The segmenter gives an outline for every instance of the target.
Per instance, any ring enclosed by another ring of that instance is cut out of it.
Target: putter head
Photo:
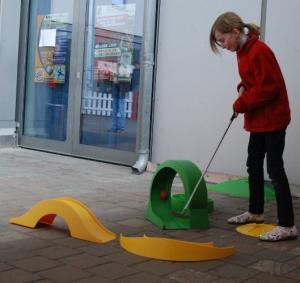
[[[185,212],[187,211],[179,211],[181,212],[175,211],[170,212],[175,216],[181,218],[187,218],[190,216]]]

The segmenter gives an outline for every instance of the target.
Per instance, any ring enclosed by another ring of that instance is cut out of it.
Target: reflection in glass
[[[80,141],[83,144],[135,152],[136,142],[136,136],[140,74],[140,58],[142,37],[143,21],[143,1],[127,1],[125,5],[122,3],[126,1],[106,1],[97,0],[90,1],[89,14],[89,20],[87,23],[87,29],[84,76],[84,87],[82,95]]]
[[[41,138],[57,140],[66,140],[66,131],[68,100],[69,78],[70,54],[73,11],[73,1],[66,0],[62,6],[60,0],[35,0],[31,1],[30,12],[28,54],[26,78],[25,110],[24,113],[24,135]]]

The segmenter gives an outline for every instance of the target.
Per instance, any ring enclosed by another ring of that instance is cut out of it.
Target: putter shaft
[[[186,210],[189,206],[191,202],[191,201],[195,194],[199,185],[203,179],[207,172],[218,150],[223,140],[231,125],[233,121],[237,116],[237,113],[233,113],[233,114],[230,119],[230,121],[225,131],[212,156],[204,172],[200,178],[199,179],[192,192],[192,193],[189,198],[184,207],[180,213],[182,215],[184,214]]]

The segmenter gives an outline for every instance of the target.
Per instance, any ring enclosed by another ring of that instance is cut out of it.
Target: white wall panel
[[[219,56],[212,53],[209,43],[209,35],[211,26],[218,15],[226,11],[233,11],[241,15],[245,22],[254,22],[260,25],[261,9],[261,1],[249,0],[228,0],[224,1],[212,0],[191,0],[187,1],[177,0],[162,0],[160,22],[160,30],[158,46],[158,58],[153,140],[153,162],[158,163],[168,159],[188,159],[194,161],[203,169],[207,164],[221,137],[229,121],[232,111],[232,104],[236,97],[236,86],[239,81],[235,54],[224,50]],[[243,175],[246,175],[246,151],[248,139],[248,135],[243,129],[243,118],[239,117],[233,124],[211,167],[211,171]]]
[[[288,127],[287,134],[285,154],[285,166],[290,183],[300,185],[300,152],[299,148],[300,142],[300,113],[299,109],[300,101],[300,40],[299,32],[300,22],[299,14],[300,8],[300,0],[294,0],[284,1],[278,0],[268,1],[267,10],[266,33],[266,41],[272,48],[280,64],[287,86],[292,114],[292,121],[290,126]]]
[[[18,65],[18,51],[20,15],[21,0],[1,0],[0,23],[0,87],[1,85],[0,94],[0,128],[5,128],[15,129],[15,118],[16,96],[17,75]]]

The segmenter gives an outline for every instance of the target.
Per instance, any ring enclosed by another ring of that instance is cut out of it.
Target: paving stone
[[[30,238],[27,234],[15,231],[11,229],[6,229],[6,230],[1,232],[0,235],[0,242],[3,243],[11,242],[12,241],[22,239],[30,239]]]
[[[144,229],[145,229],[149,226],[137,227],[135,227],[124,225],[119,222],[120,223],[115,222],[115,224],[111,226],[110,230],[117,234],[121,234],[125,236],[141,236],[145,234]]]
[[[160,275],[166,275],[172,272],[182,269],[182,266],[172,263],[173,262],[155,260],[151,260],[149,261],[134,265],[133,267],[138,270],[151,273],[151,274]]]
[[[101,259],[106,260],[112,262],[116,262],[124,265],[129,266],[139,263],[143,262],[148,261],[148,259],[144,257],[138,256],[131,253],[124,251],[120,251],[122,252],[112,254],[110,255],[101,257]]]
[[[193,283],[197,282],[206,283],[211,282],[218,279],[218,277],[199,271],[191,269],[184,269],[172,273],[167,276],[168,278],[177,281],[175,282],[189,283]]]
[[[132,268],[116,263],[108,263],[92,268],[86,270],[94,274],[101,275],[106,278],[109,279],[115,279],[120,278],[131,275],[137,273],[138,273],[138,271]]]
[[[15,266],[20,268],[21,269],[31,272],[36,272],[52,268],[57,266],[62,265],[62,264],[57,261],[51,260],[47,258],[39,256],[35,256],[35,257],[28,258],[20,260],[15,261],[14,264]]]
[[[50,280],[52,280],[56,282],[73,282],[80,279],[89,277],[92,275],[89,273],[81,270],[77,268],[75,268],[68,266],[61,266],[63,267],[59,267],[51,269],[37,273],[39,275]]]
[[[150,274],[144,273],[139,273],[127,277],[115,280],[114,282],[123,283],[175,283],[176,281],[165,278],[158,277]]]
[[[13,266],[0,262],[0,272],[12,269],[15,268]]]
[[[188,241],[201,242],[203,242],[203,238],[206,237],[211,243],[211,235],[206,234],[206,230],[172,230],[168,231],[165,231],[166,234],[169,238],[170,236],[173,238],[180,239]],[[160,234],[162,233],[160,230]]]
[[[283,275],[291,271],[296,269],[298,267],[296,262],[292,261],[286,262],[285,263],[273,261],[271,260],[261,260],[257,262],[256,263],[249,266],[250,267],[257,270],[264,272],[266,272],[277,275]]]
[[[6,250],[11,248],[13,247],[9,244],[11,243],[1,243],[0,241],[0,251]]]
[[[253,263],[257,261],[257,258],[255,256],[241,253],[238,250],[235,254],[225,259],[227,263],[235,264],[243,266],[248,266]]]
[[[81,251],[61,246],[53,246],[48,248],[40,249],[35,251],[36,254],[44,256],[51,259],[57,259],[74,255],[82,253],[81,252]]]
[[[8,262],[12,262],[16,260],[24,258],[31,257],[33,256],[33,253],[30,251],[26,251],[15,248],[11,248],[9,249],[8,249],[1,251],[1,259],[4,261]]]
[[[297,256],[297,257],[291,260],[292,261],[288,261],[285,263],[293,262],[298,266],[296,267],[300,267],[300,256]]]
[[[230,244],[232,244],[236,249],[238,251],[244,254],[252,255],[256,255],[259,252],[261,252],[262,248],[258,243],[258,240],[254,238],[245,236],[241,236],[237,234],[236,236],[231,237],[229,245]]]
[[[81,251],[92,255],[100,256],[103,256],[112,254],[120,252],[120,247],[116,248],[115,244],[111,242],[108,242],[108,243],[96,245],[88,246],[79,248],[77,249]]]
[[[300,256],[300,247],[298,242],[298,246],[294,247],[291,249],[290,249],[289,253],[297,256]]]
[[[228,225],[230,225],[227,223],[227,219],[232,216],[232,213],[231,213],[227,215],[225,214],[227,213],[223,213],[222,216],[217,215],[219,216],[212,215],[211,218],[214,217],[214,219],[210,220],[211,226],[212,227],[216,227],[224,229],[228,229]],[[233,229],[232,231],[234,231]]]
[[[292,251],[299,247],[300,242],[300,238],[296,240],[286,241],[282,241],[274,243],[270,242],[270,243],[262,241],[259,242],[259,245],[270,250],[273,250],[279,252],[285,252],[292,253]]]
[[[33,229],[26,227],[18,225],[10,224],[10,223],[4,227],[6,228],[4,229],[7,229],[9,224],[9,229],[19,232],[27,234],[25,233],[31,233]],[[22,208],[22,213],[20,213],[20,215],[24,213],[26,210],[26,208]],[[17,213],[13,213],[16,215],[17,217]]]
[[[97,257],[92,255],[86,254],[81,254],[73,256],[72,256],[65,258],[60,259],[60,261],[66,264],[83,269],[89,268],[109,262],[110,262],[110,260],[106,258],[102,257]]]
[[[70,248],[74,248],[85,247],[90,246],[95,244],[87,241],[76,239],[71,237],[67,237],[69,238],[57,239],[53,240],[52,243],[55,243],[61,246],[64,246]]]
[[[211,275],[220,277],[226,279],[233,280],[237,282],[241,282],[250,278],[257,274],[258,272],[254,270],[248,269],[248,268],[230,264],[225,264],[219,267],[218,267],[213,270],[208,271]]]
[[[53,283],[53,281],[46,279],[41,280],[35,281],[35,283]]]
[[[133,218],[137,215],[137,211],[138,210],[129,208],[116,206],[117,207],[107,210],[101,214],[101,219],[104,219],[110,221],[124,221],[128,219]]]
[[[145,197],[143,196],[139,198],[142,200],[140,201],[134,200],[130,200],[122,201],[118,204],[122,207],[125,207],[138,209],[144,211],[147,206],[147,201],[145,201]]]
[[[284,275],[287,277],[295,280],[298,280],[299,280],[300,276],[300,268],[299,268],[295,270]],[[296,281],[298,282],[300,281]]]
[[[272,275],[272,274],[261,273],[245,281],[242,282],[245,283],[296,283],[300,281],[298,280],[291,279],[281,276]]]
[[[210,216],[210,228],[205,230],[162,230],[145,219],[144,215],[149,195],[149,186],[153,173],[133,175],[128,167],[114,165],[24,149],[0,150],[0,282],[39,282],[43,283],[54,282],[108,283],[113,282],[144,283],[167,282],[199,282],[228,283],[245,282],[262,283],[275,282],[288,283],[299,282],[300,274],[300,240],[271,243],[262,242],[255,238],[237,233],[234,226],[227,224],[226,220],[230,216],[244,212],[248,205],[248,200],[209,191],[209,196],[214,199],[215,209]],[[9,218],[22,214],[35,204],[44,199],[67,195],[80,200],[90,208],[105,227],[118,234],[129,236],[152,236],[199,242],[213,241],[217,246],[235,246],[237,250],[235,255],[219,260],[195,262],[173,262],[152,260],[129,253],[120,246],[119,239],[103,244],[97,244],[72,238],[66,224],[62,218],[57,217],[52,225],[32,229],[7,223]],[[265,213],[267,221],[276,221],[276,202],[265,204]],[[300,198],[294,198],[296,224],[300,227]],[[174,190],[182,191],[182,181],[176,177]]]
[[[44,226],[46,227],[40,227],[32,231],[32,236],[45,240],[52,240],[65,238],[69,237],[69,231],[65,230],[61,230],[57,229],[54,227]]]
[[[41,277],[36,274],[34,274],[18,269],[11,269],[6,271],[0,272],[0,282],[3,283],[19,283],[38,281],[36,280],[41,279]]]
[[[224,278],[219,278],[211,282],[214,283],[236,283],[236,281],[232,280],[222,279]]]
[[[219,237],[226,238],[234,236],[236,233],[237,232],[226,229],[221,229],[216,227],[212,227],[209,229],[205,230],[205,234],[213,236],[217,236]]]
[[[48,241],[39,239],[38,238],[34,239],[30,238],[18,240],[11,243],[11,245],[18,249],[26,250],[28,251],[32,251],[34,250],[48,247],[52,245],[52,243]]]
[[[139,227],[147,226],[148,224],[148,222],[144,220],[142,220],[135,218],[130,218],[132,219],[128,219],[121,221],[120,220],[120,224],[127,226],[138,228]]]
[[[221,260],[208,260],[210,261],[192,262],[185,262],[175,263],[183,266],[186,268],[196,270],[203,271],[213,270],[217,267],[219,267],[224,264]]]
[[[74,283],[111,283],[116,281],[114,279],[113,281],[105,278],[102,277],[104,276],[94,276],[92,277],[84,278],[79,280],[74,281]]]
[[[256,256],[259,258],[264,259],[268,259],[277,261],[282,262],[289,260],[296,257],[295,256],[295,255],[287,253],[287,252],[276,251],[269,249],[265,249],[261,251],[256,253]]]

